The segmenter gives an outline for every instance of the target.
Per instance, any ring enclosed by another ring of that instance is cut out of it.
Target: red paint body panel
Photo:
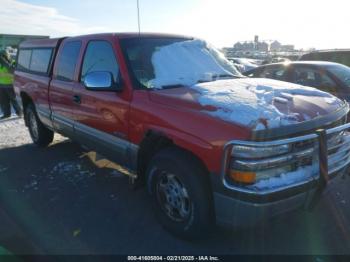
[[[50,85],[49,92],[49,99],[51,107],[52,112],[59,115],[72,119],[74,119],[73,112],[73,106],[74,106],[72,98],[73,98],[73,88],[75,84],[72,82],[66,82],[58,80],[52,80]]]
[[[177,145],[186,149],[196,154],[206,165],[209,171],[219,171],[220,169],[223,145],[228,141],[234,139],[240,139],[244,140],[249,138],[250,134],[249,130],[245,128],[236,126],[211,117],[206,114],[202,113],[197,110],[188,110],[180,106],[174,107],[174,104],[168,102],[164,99],[164,103],[154,102],[152,98],[158,96],[157,92],[172,92],[171,90],[150,92],[138,90],[134,92],[133,100],[131,105],[130,120],[130,140],[134,143],[139,144],[145,133],[149,130],[159,131],[173,140]]]
[[[49,103],[49,92],[48,88],[51,78],[47,76],[38,76],[23,72],[17,72],[15,77],[14,86],[16,93],[20,93],[22,89],[23,90],[30,94],[31,98],[35,101],[36,105],[37,105],[47,110],[50,110]]]

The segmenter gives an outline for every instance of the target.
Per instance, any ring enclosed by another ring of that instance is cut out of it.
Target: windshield
[[[135,79],[142,87],[150,89],[156,88],[159,89],[168,87],[185,86],[190,86],[200,82],[214,81],[223,78],[229,78],[242,77],[233,64],[225,58],[223,54],[213,47],[204,41],[191,39],[177,38],[134,38],[121,40],[124,53],[128,61],[129,68]]]
[[[332,66],[329,66],[326,68],[340,80],[348,87],[350,87],[350,68],[346,66],[342,65],[336,65]]]

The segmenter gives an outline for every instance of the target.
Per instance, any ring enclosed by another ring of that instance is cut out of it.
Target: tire
[[[148,188],[151,195],[155,214],[162,226],[167,230],[176,236],[185,239],[196,239],[206,235],[210,232],[214,224],[214,213],[212,193],[208,179],[207,172],[196,158],[186,151],[176,148],[168,148],[161,151],[154,156],[149,165],[146,173],[147,177]]]
[[[44,126],[38,117],[35,108],[33,104],[30,104],[26,107],[25,112],[25,120],[29,130],[30,135],[32,139],[33,143],[41,147],[45,147],[49,145],[53,140],[54,134],[54,132]]]

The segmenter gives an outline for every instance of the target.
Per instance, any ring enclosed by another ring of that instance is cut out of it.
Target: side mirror
[[[86,75],[83,82],[85,86],[88,90],[97,91],[118,91],[122,90],[119,84],[118,83],[114,83],[112,74],[110,72],[104,71],[94,71],[96,72],[91,72]]]

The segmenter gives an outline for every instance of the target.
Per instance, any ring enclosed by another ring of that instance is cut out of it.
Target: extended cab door
[[[52,117],[54,128],[56,131],[64,134],[70,137],[74,136],[73,127],[74,122],[73,109],[74,102],[73,87],[76,82],[76,76],[77,64],[82,44],[81,41],[68,39],[63,42],[59,50],[54,69],[53,77],[49,89],[49,99],[52,112]]]
[[[130,162],[130,151],[132,147],[128,140],[130,92],[122,79],[115,46],[112,38],[85,41],[84,45],[84,54],[81,64],[79,82],[73,89],[74,95],[77,99],[74,106],[75,123],[74,124],[75,134],[78,140],[82,143],[93,148],[113,161],[125,166],[129,166]],[[83,83],[86,76],[95,72],[107,72],[112,75],[112,87],[101,90],[88,90]]]

